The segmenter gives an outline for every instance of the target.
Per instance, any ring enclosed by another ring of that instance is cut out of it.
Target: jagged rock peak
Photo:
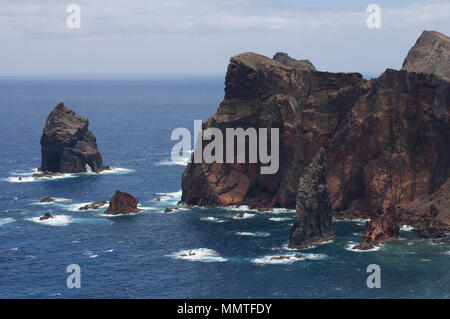
[[[304,173],[300,178],[298,183],[296,207],[296,217],[291,232],[289,247],[294,248],[304,248],[325,241],[329,240],[334,237],[332,226],[332,210],[326,185],[325,167],[326,155],[324,148],[320,148],[309,165],[307,167]]]
[[[61,103],[59,103],[52,111],[49,115],[46,121],[41,139],[41,144],[42,162],[40,170],[47,173],[77,173],[89,171],[98,172],[108,168],[103,166],[101,155],[97,148],[96,138],[88,129],[89,121]]]
[[[404,61],[402,69],[407,71],[421,73],[435,74],[448,81],[450,81],[450,37],[436,31],[423,31],[423,32],[415,44],[410,50]]]
[[[305,59],[299,60],[292,58],[286,53],[282,52],[278,52],[273,56],[273,60],[277,61],[291,67],[309,71],[316,71],[316,69],[312,63],[308,60]]]

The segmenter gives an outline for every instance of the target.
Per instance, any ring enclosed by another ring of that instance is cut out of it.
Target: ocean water
[[[336,238],[332,241],[304,251],[301,259],[273,260],[273,256],[299,253],[286,248],[295,212],[281,209],[268,213],[258,213],[245,207],[209,209],[199,208],[177,210],[169,214],[162,213],[165,208],[175,206],[181,195],[181,175],[184,168],[183,163],[170,163],[170,151],[175,142],[170,140],[171,131],[178,126],[193,129],[193,119],[206,120],[214,113],[223,97],[223,77],[103,80],[99,79],[0,79],[0,86],[0,232],[0,298],[334,298],[450,298],[450,279],[449,274],[450,244],[435,245],[429,240],[418,240],[408,228],[401,231],[401,239],[373,251],[355,252],[350,248],[361,241],[365,221],[342,221],[334,223]],[[61,101],[90,120],[90,130],[95,134],[106,165],[114,167],[114,171],[103,174],[76,174],[53,180],[34,180],[30,176],[40,164],[40,138],[45,120],[52,108]],[[136,195],[145,211],[129,216],[106,217],[101,214],[104,210],[83,212],[76,210],[84,203],[110,199],[116,189]],[[381,289],[369,289],[366,285],[368,264],[378,264],[381,269]],[[77,263],[81,269],[81,289],[68,289],[66,266]],[[38,202],[44,195],[56,198],[56,202],[43,205]],[[56,217],[42,223],[37,218],[47,212]],[[237,219],[236,214],[245,211],[244,219]]]

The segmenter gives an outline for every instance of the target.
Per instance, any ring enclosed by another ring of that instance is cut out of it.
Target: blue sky
[[[105,0],[2,0],[0,4],[0,39],[2,46],[0,53],[0,74],[85,73],[224,73],[230,57],[242,52],[253,51],[270,57],[277,51],[288,52],[292,57],[309,59],[319,70],[334,71],[383,72],[387,67],[399,69],[406,54],[423,30],[435,30],[450,35],[450,0],[409,1],[405,0],[388,1],[334,0],[299,1],[237,0],[117,0],[113,1]],[[71,2],[81,6],[81,29],[67,29],[66,24],[66,8]],[[381,29],[370,29],[366,27],[367,5],[373,3],[381,7]]]

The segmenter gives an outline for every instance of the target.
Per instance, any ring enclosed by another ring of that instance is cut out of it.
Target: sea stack
[[[389,241],[397,239],[399,235],[399,225],[397,217],[396,210],[393,206],[390,206],[379,212],[373,211],[371,215],[371,220],[367,224],[362,244],[354,247],[354,249],[361,250],[365,250],[373,248],[374,246],[382,244]]]
[[[416,43],[410,50],[404,61],[402,70],[405,70],[411,72],[433,74],[437,75],[445,80],[450,81],[450,38],[444,34],[434,31],[423,31]]]
[[[97,147],[96,138],[88,129],[89,121],[85,118],[78,115],[62,103],[59,103],[52,111],[48,117],[44,127],[41,142],[42,163],[40,168],[41,174],[36,174],[35,177],[46,176],[51,177],[52,174],[65,173],[77,173],[91,171],[97,173],[108,168],[103,166],[102,161],[102,157]]]
[[[332,226],[332,209],[326,185],[325,174],[325,162],[326,152],[321,147],[299,180],[297,192],[296,215],[292,229],[289,244],[289,248],[305,248],[311,245],[330,240],[334,237]]]
[[[108,209],[103,213],[106,214],[112,215],[123,214],[137,213],[143,210],[137,207],[138,201],[133,195],[117,190],[111,199]]]

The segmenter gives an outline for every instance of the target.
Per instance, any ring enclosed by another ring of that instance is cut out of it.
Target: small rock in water
[[[39,218],[39,220],[44,220],[52,218],[54,218],[51,214],[47,213],[44,214],[44,215]]]
[[[269,258],[272,260],[282,260],[286,259],[295,258],[299,259],[303,256],[300,254],[294,254],[296,255],[280,256],[276,256]]]
[[[236,215],[236,219],[237,218],[241,219],[244,218],[245,213],[241,212],[243,213],[238,213],[240,214]]]
[[[174,211],[174,209],[172,208],[165,208],[164,211],[164,213],[170,213]]]
[[[104,201],[101,201],[97,202],[93,202],[84,206],[80,207],[79,210],[96,210],[100,208],[106,204],[108,202]]]
[[[44,197],[39,201],[42,203],[54,202],[54,199],[50,197]]]
[[[181,257],[185,257],[197,255],[194,253],[196,252],[190,251],[186,254],[185,253],[180,255]]]

